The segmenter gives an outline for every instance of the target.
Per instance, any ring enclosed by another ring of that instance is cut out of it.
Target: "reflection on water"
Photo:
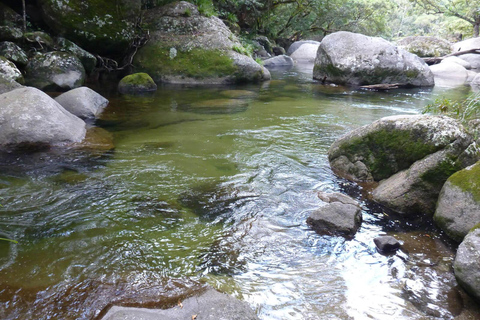
[[[329,146],[341,134],[385,116],[399,114],[415,114],[437,97],[463,97],[467,90],[421,89],[374,93],[336,86],[325,86],[311,80],[311,68],[273,73],[274,80],[257,86],[199,88],[163,87],[155,94],[144,96],[121,96],[103,91],[112,101],[97,125],[113,134],[115,150],[102,154],[91,154],[86,151],[64,150],[2,154],[0,158],[0,236],[18,240],[19,245],[0,241],[0,319],[91,319],[113,304],[165,307],[210,285],[249,302],[261,319],[428,319],[433,317],[451,319],[460,314],[479,318],[478,309],[457,286],[451,270],[454,249],[428,221],[405,221],[362,198],[365,189],[335,177],[329,168],[326,155]],[[315,194],[318,190],[343,192],[361,200],[365,221],[353,240],[317,235],[304,223],[308,215],[322,204]],[[376,252],[373,239],[380,234],[391,234],[404,242],[404,250],[393,256],[383,256]]]

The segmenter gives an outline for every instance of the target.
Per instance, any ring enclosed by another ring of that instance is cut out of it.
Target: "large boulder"
[[[435,82],[437,86],[459,86],[465,84],[467,81],[469,76],[466,68],[458,63],[446,61],[441,63],[430,66],[430,68],[435,77]]]
[[[96,92],[91,89],[87,87],[80,87],[64,93],[54,99],[57,102],[69,112],[83,119],[95,119],[102,112],[109,102],[108,100]]]
[[[443,116],[411,115],[384,117],[369,125],[358,128],[338,139],[330,148],[328,154],[332,169],[340,175],[355,181],[382,181],[373,192],[373,199],[378,202],[398,212],[406,215],[424,213],[433,214],[436,200],[443,184],[451,174],[476,162],[479,157],[479,152],[471,137],[459,122],[451,118]]]
[[[480,302],[480,225],[476,229],[472,230],[465,238],[458,248],[455,259],[454,266],[455,277],[461,286],[469,293],[476,298],[477,302]]]
[[[399,48],[401,48],[420,57],[439,57],[444,56],[451,53],[451,43],[448,41],[440,38],[428,36],[410,36],[402,39],[396,42]]]
[[[177,320],[194,319],[217,320],[237,319],[248,320],[258,320],[258,318],[248,304],[226,295],[212,289],[208,289],[207,291],[197,296],[191,297],[183,301],[181,307],[176,306],[169,309],[153,309],[113,306],[105,315],[101,320],[113,320],[140,319],[147,320],[162,319]]]
[[[328,35],[322,41],[318,50],[313,73],[314,78],[320,80],[345,85],[353,85],[392,84],[398,83],[411,86],[434,86],[434,77],[427,64],[419,57],[395,46],[382,38],[372,37],[344,31]]]
[[[297,41],[293,43],[288,49],[287,54],[295,61],[299,63],[314,63],[317,55],[317,51],[320,45],[320,42],[312,40],[304,40],[302,41]]]
[[[338,193],[328,193],[320,192],[318,196],[323,201],[328,203],[311,213],[306,222],[318,233],[324,235],[338,235],[346,237],[344,238],[350,239],[354,236],[361,224],[362,216],[360,207],[357,201],[345,195]]]
[[[0,94],[2,94],[13,90],[22,87],[22,85],[15,81],[10,79],[7,79],[2,76],[0,76]]]
[[[14,63],[16,66],[20,67],[24,67],[28,62],[28,57],[24,50],[19,47],[19,46],[12,42],[5,41],[0,43],[0,55],[3,56]]]
[[[54,32],[77,43],[84,49],[102,54],[122,54],[129,45],[134,36],[135,19],[140,16],[141,0],[122,0],[113,2],[109,0],[83,1],[85,0],[38,0],[39,4],[42,10],[42,14],[45,22]]]
[[[19,145],[23,144],[36,145],[55,145],[69,143],[79,142],[84,139],[86,132],[86,125],[82,120],[70,113],[46,94],[36,88],[26,87],[14,90],[0,95],[1,106],[0,111],[0,145]]]
[[[480,49],[480,37],[476,37],[478,38],[473,38],[469,39],[453,44],[452,48],[453,52],[464,51],[474,49]],[[480,69],[480,54],[465,54],[458,56],[458,57],[470,63],[471,67],[475,69]]]
[[[161,82],[170,83],[217,84],[259,81],[268,80],[270,76],[268,70],[261,66],[248,56],[241,54],[243,47],[221,20],[215,17],[206,17],[201,15],[195,5],[182,1],[172,3],[165,6],[151,9],[145,12],[144,21],[150,30],[150,40],[144,47],[140,48],[135,57],[134,64],[138,71],[148,73],[157,83]]]
[[[57,91],[65,91],[82,86],[85,80],[86,72],[81,62],[75,55],[64,52],[55,51],[44,54],[38,53],[30,60],[25,69],[26,75],[26,84],[46,91],[48,90]]]
[[[72,54],[79,58],[87,74],[90,74],[95,68],[97,63],[97,59],[94,55],[83,49],[74,43],[64,38],[60,37],[56,39],[56,45],[59,51],[71,53]]]
[[[21,83],[23,83],[24,79],[22,74],[15,65],[15,64],[10,61],[6,58],[2,56],[0,56],[0,74],[2,78],[7,80],[14,81]]]
[[[471,229],[480,222],[480,162],[477,163],[458,172],[449,177],[442,189],[439,197],[434,217],[434,221],[441,229],[445,231],[448,236],[458,242],[461,242]]]

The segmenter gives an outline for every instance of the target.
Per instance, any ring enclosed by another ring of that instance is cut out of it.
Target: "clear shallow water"
[[[331,143],[345,132],[388,115],[419,113],[424,106],[438,97],[463,97],[469,89],[424,89],[376,93],[322,85],[311,80],[310,70],[297,70],[273,73],[275,80],[261,85],[223,88],[194,88],[162,87],[155,95],[139,97],[117,95],[107,88],[96,88],[110,99],[110,105],[97,124],[113,134],[115,150],[104,154],[93,154],[72,150],[3,155],[0,159],[0,234],[19,241],[18,245],[0,241],[0,319],[92,319],[110,304],[120,304],[159,307],[173,304],[207,284],[247,301],[262,319],[408,319],[453,318],[462,312],[478,318],[478,310],[457,287],[451,270],[455,250],[428,221],[402,221],[362,198],[361,188],[334,176],[329,168],[326,154]],[[318,190],[343,192],[362,200],[365,221],[353,240],[316,235],[304,222],[310,213],[323,204],[316,196]],[[387,258],[377,253],[372,240],[380,234],[391,234],[404,241],[405,252]]]

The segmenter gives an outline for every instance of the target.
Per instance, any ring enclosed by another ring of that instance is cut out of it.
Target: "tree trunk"
[[[23,32],[26,32],[26,7],[25,0],[22,0],[22,5],[23,21]]]

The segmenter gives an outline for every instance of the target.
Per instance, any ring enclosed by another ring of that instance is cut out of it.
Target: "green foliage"
[[[218,14],[212,2],[212,0],[195,0],[191,1],[188,1],[194,3],[198,8],[200,13],[208,17],[212,16],[216,16]]]
[[[423,113],[443,114],[460,120],[464,122],[474,119],[478,119],[480,115],[480,92],[478,93],[474,93],[467,97],[465,100],[457,101],[445,98],[435,100],[435,102],[426,106],[423,111]]]
[[[18,244],[18,241],[10,239],[4,238],[0,238],[0,241],[6,241],[11,242],[17,244]]]

